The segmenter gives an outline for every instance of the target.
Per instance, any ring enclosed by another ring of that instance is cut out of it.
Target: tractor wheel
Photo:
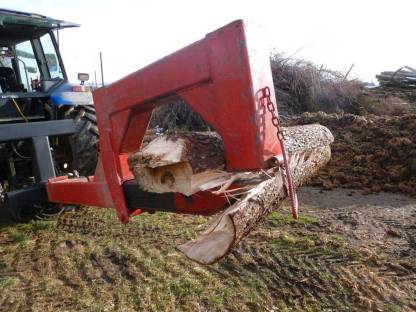
[[[93,175],[95,170],[98,159],[98,149],[99,135],[95,113],[95,109],[93,105],[72,107],[65,112],[65,118],[72,118],[75,122],[79,131],[75,134],[69,137],[69,144],[72,155],[72,161],[70,164],[70,168],[77,171],[82,176],[86,176]]]

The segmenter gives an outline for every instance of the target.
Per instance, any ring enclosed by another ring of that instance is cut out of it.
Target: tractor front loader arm
[[[115,207],[120,220],[125,223],[129,221],[130,216],[149,209],[201,214],[215,213],[226,205],[226,200],[209,192],[202,192],[189,197],[178,194],[153,194],[139,190],[127,165],[128,154],[138,149],[142,143],[153,109],[175,96],[182,98],[209,124],[220,134],[223,140],[227,171],[258,170],[264,168],[267,160],[282,153],[281,145],[276,138],[276,131],[271,121],[272,115],[259,100],[259,92],[268,87],[271,101],[276,104],[268,51],[258,43],[257,37],[253,36],[248,26],[242,20],[237,20],[207,35],[202,39],[144,68],[133,73],[110,85],[96,90],[93,95],[94,99],[100,136],[100,147],[99,162],[94,176],[77,178],[59,177],[49,180],[47,187],[50,202],[78,204],[106,207]]]

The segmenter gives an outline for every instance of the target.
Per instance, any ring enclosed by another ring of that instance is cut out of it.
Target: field
[[[193,237],[206,226],[207,218],[158,213],[139,216],[126,226],[118,223],[112,210],[87,208],[63,214],[52,220],[39,220],[17,225],[3,219],[0,230],[0,311],[284,311],[416,311],[416,204],[414,198],[403,195],[382,193],[363,196],[359,191],[335,189],[324,192],[316,188],[307,187],[300,190],[301,218],[296,221],[291,218],[286,207],[271,214],[266,221],[228,256],[213,266],[201,266],[191,262],[174,248],[177,244]]]

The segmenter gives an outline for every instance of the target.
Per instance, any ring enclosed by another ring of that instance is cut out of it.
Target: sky
[[[415,28],[416,0],[410,0],[308,0],[207,0],[203,1],[171,0],[88,0],[35,0],[0,0],[0,7],[37,13],[81,24],[80,28],[65,29],[60,32],[60,48],[70,80],[76,82],[77,72],[88,72],[93,81],[95,70],[100,81],[99,51],[103,53],[104,77],[106,83],[115,81],[203,37],[208,33],[236,19],[245,19],[259,26],[267,40],[270,51],[277,51],[313,62],[320,66],[346,73],[352,64],[355,64],[349,76],[376,83],[375,74],[385,70],[395,70],[404,65],[408,65],[416,68],[416,51]]]

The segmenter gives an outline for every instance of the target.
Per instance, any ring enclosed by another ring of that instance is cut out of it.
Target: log
[[[200,191],[207,190],[222,184],[230,178],[232,174],[224,171],[225,164],[224,151],[222,141],[219,135],[213,132],[178,132],[172,134],[162,135],[157,137],[137,152],[129,156],[128,161],[130,170],[132,171],[139,186],[146,191],[158,193],[177,192],[184,194],[188,196]]]
[[[262,182],[248,193],[244,198],[228,208],[215,219],[205,232],[199,235],[196,239],[177,246],[177,248],[192,260],[201,264],[213,264],[222,258],[246,236],[254,229],[257,225],[268,213],[277,208],[288,195],[284,184],[284,180],[281,169],[274,177]],[[323,166],[329,161],[331,152],[328,145],[305,151],[298,151],[290,156],[290,165],[292,169],[294,181],[298,187],[312,176]]]
[[[255,178],[257,184],[266,179],[269,175],[256,172],[235,173],[225,171],[225,161],[223,144],[220,136],[214,132],[177,132],[177,133],[161,135],[155,138],[140,150],[130,155],[128,159],[129,166],[140,188],[147,191],[157,193],[178,192],[188,196],[198,192],[212,189],[230,184],[237,181],[246,184]],[[284,128],[283,131],[286,138],[286,147],[289,154],[296,151],[326,145],[331,141],[332,136],[328,129],[316,124],[314,125],[300,126]]]
[[[255,228],[260,221],[270,212],[279,206],[284,199],[288,196],[282,169],[278,167],[271,167],[267,171],[235,173],[225,171],[225,161],[221,138],[215,133],[182,133],[159,136],[139,151],[129,156],[129,165],[140,187],[149,191],[162,193],[167,192],[179,192],[189,195],[201,190],[210,190],[219,194],[227,192],[227,188],[234,182],[245,186],[247,191],[236,202],[217,217],[207,230],[195,239],[178,246],[179,250],[183,252],[187,257],[201,264],[211,264],[222,258],[251,231]],[[285,146],[289,156],[289,163],[295,184],[299,187],[329,161],[331,153],[330,145],[333,141],[333,136],[327,128],[317,124],[307,125],[284,128]]]

